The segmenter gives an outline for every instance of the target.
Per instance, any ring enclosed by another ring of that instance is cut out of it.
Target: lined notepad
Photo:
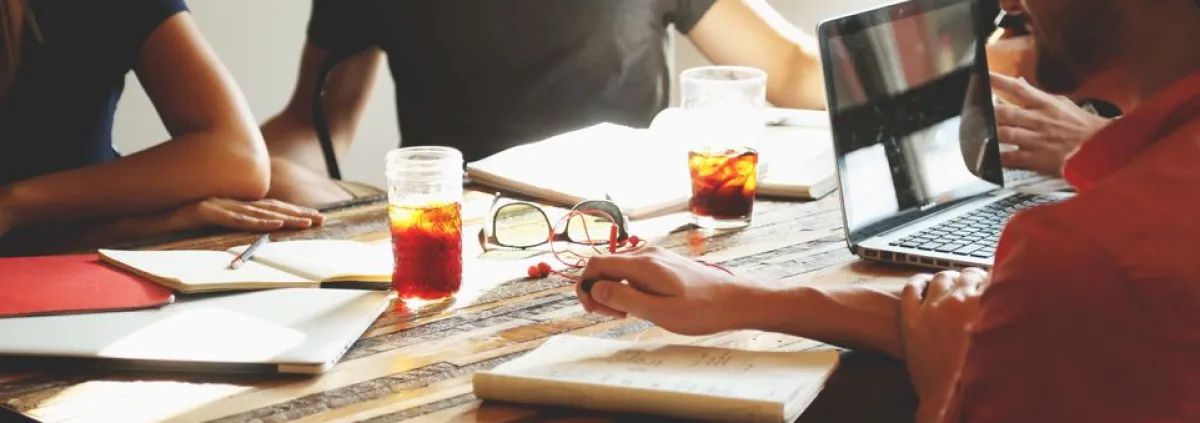
[[[613,412],[645,414],[710,421],[779,423],[795,419],[819,393],[838,362],[837,351],[762,352],[687,345],[637,343],[570,336],[556,336],[526,355],[490,371],[477,373],[474,378],[475,395],[481,399],[528,404],[561,406]]]

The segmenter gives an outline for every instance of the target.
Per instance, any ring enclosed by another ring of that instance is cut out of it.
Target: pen
[[[237,269],[253,256],[254,252],[262,245],[269,241],[269,234],[264,234],[253,242],[250,246],[231,262],[228,269]]]

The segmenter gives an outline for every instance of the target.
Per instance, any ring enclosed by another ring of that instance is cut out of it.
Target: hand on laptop
[[[993,73],[991,78],[994,92],[1008,103],[996,105],[995,112],[999,142],[1017,146],[1018,150],[1003,152],[1001,158],[1006,167],[1031,170],[1051,176],[1062,176],[1062,169],[1066,160],[1088,138],[1107,124],[1109,120],[1084,110],[1069,99],[1046,93],[1021,80]]]
[[[751,324],[749,318],[755,308],[751,301],[762,288],[740,281],[733,276],[718,269],[656,247],[646,247],[630,253],[592,257],[581,275],[582,280],[596,280],[589,293],[582,290],[582,283],[576,286],[579,299],[587,311],[621,318],[630,315],[647,320],[671,332],[686,335],[703,335],[744,328]]]
[[[901,303],[901,331],[904,342],[905,362],[920,400],[917,421],[943,421],[933,417],[941,414],[951,398],[965,360],[970,328],[979,315],[979,295],[989,275],[980,269],[967,269],[961,272],[949,271],[933,275],[920,275],[913,277],[903,291]]]

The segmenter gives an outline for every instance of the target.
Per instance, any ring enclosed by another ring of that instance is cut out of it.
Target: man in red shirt
[[[873,348],[905,361],[920,399],[919,422],[1200,422],[1200,222],[1200,48],[1200,5],[1194,0],[1023,0],[1019,6],[1028,16],[1038,48],[1036,85],[1058,94],[1081,94],[1115,103],[1129,113],[1097,133],[1069,159],[1064,174],[1080,193],[1065,202],[1024,211],[1012,219],[1002,235],[993,275],[977,269],[917,276],[899,293],[858,288],[788,287],[746,280],[656,248],[592,259],[583,274],[578,294],[586,310],[617,316],[635,315],[678,333],[695,335],[742,329],[784,332],[853,348]]]

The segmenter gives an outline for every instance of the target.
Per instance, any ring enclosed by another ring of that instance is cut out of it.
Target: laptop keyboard
[[[888,245],[928,251],[980,258],[993,258],[999,235],[1008,219],[1017,211],[1030,207],[1058,201],[1060,197],[1056,197],[1021,193],[1007,198],[892,243]]]

